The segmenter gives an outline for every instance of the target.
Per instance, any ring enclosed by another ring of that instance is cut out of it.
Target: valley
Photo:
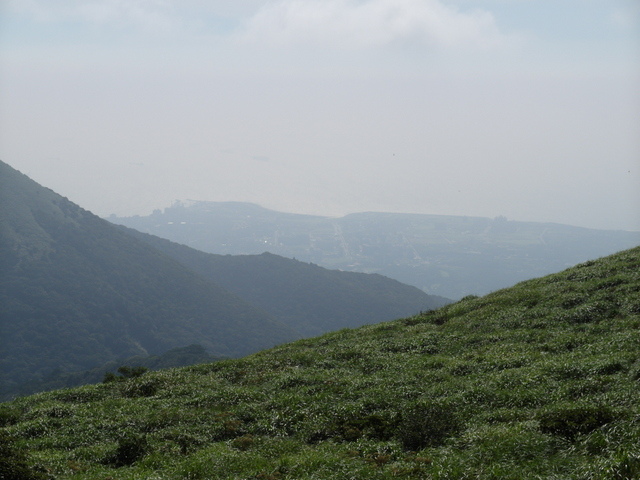
[[[611,254],[640,244],[640,232],[597,230],[558,224],[514,221],[501,217],[493,218],[393,213],[356,213],[337,218],[285,213],[269,210],[253,204],[234,202],[192,202],[175,204],[163,210],[157,210],[149,216],[109,217],[109,221],[211,253],[241,255],[268,252],[333,269],[381,274],[418,288],[429,294],[455,299],[471,294],[482,295],[527,279],[556,272],[581,262]]]

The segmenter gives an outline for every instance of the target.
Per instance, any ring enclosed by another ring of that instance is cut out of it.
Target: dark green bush
[[[51,477],[30,467],[28,463],[28,457],[26,451],[17,447],[15,444],[14,439],[4,432],[0,432],[0,479],[13,480],[43,480]]]
[[[554,378],[561,380],[578,380],[587,377],[590,373],[588,367],[583,365],[572,363],[564,363],[566,364],[554,365],[547,368],[548,373]]]
[[[461,428],[462,422],[456,408],[450,404],[438,402],[421,402],[410,407],[403,415],[397,431],[397,436],[406,451],[417,451],[427,447],[441,446],[447,438],[458,432]]]
[[[402,321],[403,325],[408,326],[414,326],[423,323],[424,319],[420,316],[413,316],[415,317],[410,317],[403,320]]]
[[[0,404],[0,427],[9,426],[15,424],[19,421],[22,412],[17,408],[8,405]]]
[[[343,419],[337,422],[334,426],[334,436],[346,441],[353,441],[362,438],[367,438],[379,440],[388,440],[392,438],[397,428],[398,422],[391,416],[388,418],[378,414],[371,414],[357,417]]]
[[[610,473],[611,473],[612,479],[617,480],[631,480],[640,478],[640,456],[627,453],[619,455]]]
[[[610,361],[602,362],[601,364],[595,365],[592,370],[595,374],[602,375],[609,375],[624,371],[626,368],[624,364],[619,361],[612,360]]]
[[[121,390],[122,395],[129,398],[146,397],[150,397],[155,395],[160,387],[160,382],[157,380],[152,378],[150,379],[134,379],[123,383]]]
[[[217,441],[230,440],[244,435],[248,433],[244,421],[229,412],[223,412],[217,415],[217,421],[214,427],[209,432],[210,440]]]
[[[253,446],[255,441],[254,437],[250,434],[247,434],[236,438],[231,441],[231,445],[235,448],[242,451],[246,451]]]
[[[540,426],[540,430],[544,433],[558,435],[571,440],[580,434],[590,433],[598,428],[615,420],[616,416],[613,410],[609,407],[605,405],[588,405],[574,405],[551,408],[541,413],[538,418]]]
[[[131,465],[146,455],[148,451],[148,443],[145,436],[137,435],[129,435],[119,440],[116,451],[106,457],[103,461],[104,464],[116,467],[122,467]]]
[[[89,388],[81,388],[83,387],[66,390],[60,390],[54,393],[53,397],[54,399],[62,402],[75,404],[80,403],[88,403],[102,399],[105,392],[97,389]]]
[[[586,396],[601,393],[608,391],[611,385],[611,381],[609,379],[601,377],[590,377],[586,379],[574,382],[569,382],[566,388],[566,392],[569,398],[576,399]]]
[[[627,313],[632,315],[636,314],[640,314],[640,302],[636,302],[632,300],[628,300],[626,304],[624,305],[624,309]]]
[[[560,303],[560,306],[565,309],[568,309],[576,307],[584,303],[588,299],[584,295],[574,294],[564,298]]]
[[[474,300],[480,298],[479,296],[472,294],[468,295],[466,295],[466,296],[459,300],[459,302],[462,302]]]
[[[149,368],[142,366],[132,367],[126,366],[122,366],[117,369],[117,372],[121,375],[117,375],[112,372],[106,372],[103,379],[103,383],[108,383],[116,381],[121,381],[132,378],[137,378],[143,375],[148,372]]]
[[[626,283],[627,279],[623,276],[618,276],[616,277],[612,277],[601,281],[596,283],[595,289],[600,290],[609,290],[615,287]]]
[[[599,301],[588,304],[581,305],[574,309],[569,311],[561,317],[567,322],[575,324],[583,324],[595,322],[612,318],[616,315],[619,309],[618,305],[613,300],[599,300]]]
[[[58,406],[60,405],[49,408],[42,412],[45,415],[49,418],[67,418],[72,416],[73,412],[71,408],[64,406]]]
[[[442,325],[446,323],[449,319],[450,317],[447,313],[438,311],[439,313],[433,315],[430,319],[431,323],[435,324],[436,325]]]
[[[179,448],[181,455],[187,455],[200,448],[210,440],[206,435],[195,435],[184,431],[184,428],[175,428],[177,429],[166,430],[162,432],[160,436],[164,440],[174,443]]]

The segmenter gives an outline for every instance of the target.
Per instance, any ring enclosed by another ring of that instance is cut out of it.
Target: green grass
[[[150,373],[123,381],[39,394],[0,405],[0,423],[17,451],[26,452],[32,468],[58,479],[549,479],[640,479],[640,247],[479,298],[471,297],[436,311],[397,321],[337,332],[293,343],[240,359]]]

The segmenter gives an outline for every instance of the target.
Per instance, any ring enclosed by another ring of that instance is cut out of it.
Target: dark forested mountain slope
[[[140,354],[158,354],[171,348],[199,343],[215,355],[236,356],[247,354],[300,336],[267,313],[190,270],[176,261],[53,192],[39,185],[4,163],[0,164],[0,380],[5,392],[20,383],[60,370],[65,371],[87,369],[114,359]]]
[[[570,480],[628,480],[640,478],[640,247],[477,298],[469,297],[435,311],[395,321],[334,332],[280,346],[239,359],[149,373],[137,378],[41,394],[0,405],[0,436],[15,453],[4,461],[13,472],[24,466],[52,474],[57,479],[99,479],[128,480],[136,478],[244,479],[493,480],[565,479]],[[18,462],[20,453],[29,457]]]
[[[0,162],[0,267],[0,382],[5,396],[23,384],[55,385],[63,373],[93,368],[113,360],[138,355],[157,355],[172,348],[198,343],[216,356],[241,356],[285,341],[338,329],[394,319],[447,304],[447,299],[429,296],[417,289],[378,275],[333,271],[270,254],[232,257],[208,254],[112,224],[90,213]]]
[[[434,309],[451,302],[441,297],[430,296],[418,289],[380,275],[330,270],[311,264],[266,253],[259,255],[219,255],[209,254],[150,235],[126,229],[132,235],[146,242],[200,274],[268,312],[306,336],[311,336],[346,327],[354,327],[403,317],[425,310]]]

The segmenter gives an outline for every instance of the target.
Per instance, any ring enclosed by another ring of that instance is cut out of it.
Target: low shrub
[[[104,459],[103,464],[118,467],[129,466],[139,460],[147,454],[149,449],[146,437],[139,435],[129,435],[118,440],[118,445],[115,451]]]
[[[640,454],[625,453],[618,454],[615,458],[610,472],[614,480],[628,480],[640,478]]]
[[[204,437],[184,432],[180,429],[173,429],[168,431],[163,431],[159,437],[163,440],[170,441],[178,447],[181,454],[183,455],[187,455],[200,448],[207,443],[209,439]]]
[[[143,375],[148,372],[148,368],[143,366],[132,367],[126,366],[122,366],[117,369],[118,375],[117,375],[112,372],[108,372],[104,374],[103,383],[110,383],[116,381],[121,381],[132,378],[137,378]]]
[[[608,300],[601,300],[588,304],[583,304],[572,310],[567,311],[561,318],[568,323],[577,324],[584,324],[612,318],[617,314],[619,308],[615,302]]]
[[[421,402],[413,405],[403,414],[397,432],[397,437],[406,451],[417,451],[427,447],[441,446],[447,438],[461,430],[462,422],[457,410],[453,405],[441,402]]]
[[[397,428],[397,421],[391,416],[383,416],[379,414],[371,414],[340,420],[333,428],[336,436],[346,441],[353,441],[362,438],[366,438],[380,440],[388,440],[392,438]]]
[[[250,434],[247,434],[233,439],[231,442],[232,447],[242,451],[246,451],[254,445],[255,441],[254,436]]]
[[[13,438],[5,433],[0,431],[0,479],[15,480],[42,480],[51,478],[43,472],[40,472],[28,465],[28,457],[26,451],[17,447]]]
[[[15,407],[8,405],[4,404],[0,404],[0,427],[4,427],[16,424],[19,421],[22,414],[21,410]]]
[[[159,389],[161,382],[154,378],[136,378],[122,383],[121,394],[125,397],[131,398],[144,397],[150,397],[155,395]]]
[[[593,405],[585,404],[583,405],[574,405],[555,407],[550,408],[540,414],[538,418],[541,431],[548,434],[558,435],[571,440],[580,434],[590,433],[598,428],[615,420],[616,416],[614,412],[610,407],[603,405]]]

